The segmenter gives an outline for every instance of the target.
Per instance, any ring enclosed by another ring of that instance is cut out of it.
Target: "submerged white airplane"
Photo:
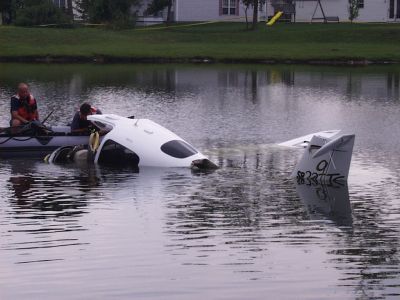
[[[131,166],[135,168],[144,167],[189,167],[201,169],[214,169],[218,167],[198,150],[174,133],[160,125],[148,119],[136,119],[128,118],[112,114],[106,114],[102,115],[91,115],[87,118],[94,123],[98,128],[107,133],[100,138],[91,136],[89,144],[89,156],[86,150],[79,149],[71,150],[75,147],[62,147],[53,152],[45,161],[56,162],[74,161],[82,157],[84,160],[87,156],[92,162],[101,164]]]
[[[62,162],[79,160],[80,157],[94,163],[129,166],[137,168],[144,167],[190,167],[196,169],[214,169],[218,167],[198,150],[180,137],[162,126],[148,119],[133,119],[111,114],[87,116],[98,128],[107,133],[100,138],[91,136],[89,144],[89,150],[71,147],[61,147],[46,158],[47,162]],[[336,130],[320,132],[291,140],[279,145],[291,147],[307,147],[292,176],[299,178],[322,181],[335,181],[343,179],[347,180],[354,140],[354,135],[346,135],[334,138],[340,132]]]
[[[317,183],[330,183],[342,181],[347,181],[349,172],[353,149],[355,138],[355,134],[345,135],[339,135],[340,130],[333,130],[319,132],[298,138],[279,144],[282,146],[300,148],[306,148],[303,154],[292,173],[291,178],[297,178],[299,183],[307,181]]]

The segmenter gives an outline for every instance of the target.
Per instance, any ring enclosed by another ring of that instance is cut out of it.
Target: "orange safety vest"
[[[31,95],[30,94],[27,100],[22,100],[17,96],[14,97],[18,99],[20,106],[17,111],[19,115],[28,121],[31,121],[36,120],[36,111],[37,107],[36,106],[36,102],[35,98]]]

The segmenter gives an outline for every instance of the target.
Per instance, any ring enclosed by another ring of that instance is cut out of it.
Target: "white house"
[[[265,20],[275,14],[280,4],[290,10],[289,14],[293,14],[292,20],[298,22],[310,22],[313,17],[317,19],[323,17],[321,6],[326,17],[330,20],[349,21],[349,15],[348,9],[349,5],[349,0],[313,0],[267,0],[265,4],[260,7],[259,16],[259,21]],[[240,0],[174,0],[173,11],[173,20],[179,22],[224,21],[245,21],[245,7]],[[359,15],[356,21],[367,22],[391,22],[400,21],[400,0],[359,0]],[[252,18],[252,7],[249,8],[247,13],[250,21]],[[294,11],[290,8],[294,6]]]
[[[330,17],[338,17],[340,21],[349,21],[349,0],[320,0],[321,5],[320,6],[317,0],[297,0],[295,3],[296,17],[296,22],[308,22],[312,21],[313,17],[317,19],[323,17],[321,7],[322,7],[325,16]],[[359,0],[359,15],[354,21],[367,22],[389,22],[400,21],[400,0]]]
[[[259,21],[263,21],[272,16],[280,9],[286,10],[284,17],[289,18],[292,14],[292,21],[301,22],[320,21],[325,16],[330,20],[349,21],[349,15],[348,9],[350,0],[267,0],[265,4],[261,5],[259,9]],[[173,0],[172,13],[172,20],[178,22],[226,21],[233,22],[245,22],[246,9],[241,0]],[[359,0],[359,17],[354,21],[369,22],[400,22],[400,0]],[[146,9],[150,0],[141,0],[141,6],[134,9],[137,13],[139,17],[139,22],[148,25],[157,23],[167,20],[167,14],[166,10],[154,16],[146,15]],[[67,8],[68,4],[68,0],[52,0],[57,6]],[[252,21],[253,7],[248,7],[247,14],[249,21]]]
[[[246,18],[246,9],[241,0],[173,0],[172,13],[172,20],[176,22],[192,22],[215,21],[245,22]],[[138,22],[147,25],[167,20],[167,11],[165,10],[155,16],[146,15],[145,11],[150,0],[143,0],[140,7],[137,12],[139,17]],[[273,9],[270,5],[264,4],[260,6],[258,17],[259,21],[266,20],[267,15],[273,15]],[[253,8],[251,5],[247,10],[248,20],[252,22]]]
[[[174,15],[175,21],[180,22],[207,21],[245,21],[246,11],[246,7],[243,5],[241,0],[175,0],[174,11]],[[269,5],[265,5],[260,6],[259,13],[259,20],[266,20],[268,14],[273,14],[267,12]],[[247,13],[249,20],[252,20],[253,8],[249,6]]]
[[[68,2],[70,1],[64,0],[53,0],[53,2],[57,7],[65,9],[68,9]],[[70,2],[71,4],[72,6],[72,2]]]
[[[327,16],[329,20],[349,21],[349,0],[267,0],[265,4],[260,7],[259,16],[259,21],[265,20],[275,14],[280,4],[290,10],[289,15],[293,14],[292,20],[298,22],[310,22],[313,18],[317,20]],[[173,11],[173,20],[179,22],[224,21],[245,21],[246,9],[241,0],[174,0]],[[368,22],[391,22],[400,21],[400,0],[359,0],[359,15],[355,21]],[[247,13],[249,20],[252,20],[252,7],[249,7]],[[166,19],[165,12],[162,18]],[[143,1],[148,2],[149,0]]]

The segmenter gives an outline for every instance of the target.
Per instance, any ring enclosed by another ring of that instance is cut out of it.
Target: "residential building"
[[[53,3],[57,6],[61,8],[65,8],[67,5],[66,1],[64,0],[53,0]]]
[[[136,12],[137,18],[137,26],[147,26],[151,25],[160,24],[166,21],[167,19],[167,12],[166,8],[165,10],[154,15],[149,15],[146,11],[151,0],[142,0],[139,7],[134,7],[133,10],[135,14]]]
[[[53,2],[56,6],[60,8],[67,9],[68,7],[68,1],[66,0],[53,0]]]
[[[74,14],[74,0],[52,0],[55,5],[63,10],[69,15],[73,16]]]
[[[266,0],[266,2],[259,7],[259,21],[266,20],[279,11],[283,11],[284,15],[280,18],[295,22],[312,22],[319,21],[323,22],[325,17],[329,21],[337,21],[341,22],[349,20],[349,0]],[[247,13],[248,20],[252,22],[253,9],[251,6],[246,9],[241,0],[173,0],[173,4],[171,13],[172,21],[179,22],[227,21],[232,22],[245,22]],[[364,22],[400,22],[400,0],[359,0],[359,14],[355,21]],[[147,7],[151,0],[142,0],[140,7],[131,8],[138,16],[139,25],[150,25],[166,21],[167,17],[167,9],[155,15],[148,15],[146,12]],[[52,0],[55,5],[69,12],[73,5],[74,0]],[[75,17],[79,18],[78,14],[74,9]],[[0,14],[0,25],[2,19]]]
[[[295,3],[295,16],[296,22],[309,22],[314,20],[312,19],[323,21],[323,12],[328,19],[335,20],[337,16],[340,21],[349,21],[349,0],[320,0],[320,2],[316,0],[297,0]],[[400,21],[400,0],[359,0],[359,16],[354,20],[361,22],[391,22]]]
[[[267,0],[266,3],[260,6],[259,17],[259,21],[265,20],[273,15],[280,10],[284,11],[284,18],[297,22],[324,21],[323,16],[328,17],[328,21],[349,21],[349,0]],[[173,11],[173,20],[179,22],[224,21],[245,21],[246,9],[241,0],[174,0]],[[366,22],[393,22],[400,21],[400,0],[359,0],[359,15],[355,21]],[[252,7],[248,7],[247,14],[251,22],[252,19]],[[166,19],[165,13],[163,16]]]
[[[246,18],[246,9],[241,0],[175,0],[174,11],[174,17],[175,21],[180,22],[207,21],[239,21],[244,22]],[[269,5],[264,4],[259,7],[259,20],[266,20],[268,14],[267,12],[270,7]],[[247,13],[249,20],[252,20],[253,8],[249,6]]]
[[[244,22],[246,21],[246,9],[247,11],[248,21],[252,21],[253,11],[253,6],[246,8],[240,0],[173,0],[172,13],[172,20],[176,22],[192,22],[215,21]],[[167,9],[154,16],[146,15],[146,9],[150,0],[143,0],[141,8],[137,10],[139,24],[147,25],[165,21],[167,18]],[[273,10],[271,6],[264,4],[259,7],[259,21],[266,20],[267,16],[267,10],[271,16]]]

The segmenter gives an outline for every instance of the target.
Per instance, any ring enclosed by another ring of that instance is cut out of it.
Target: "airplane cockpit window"
[[[182,141],[178,140],[173,140],[166,143],[161,146],[161,150],[168,155],[169,155],[176,158],[180,158],[182,159],[193,155],[197,153],[197,151],[190,145]]]

